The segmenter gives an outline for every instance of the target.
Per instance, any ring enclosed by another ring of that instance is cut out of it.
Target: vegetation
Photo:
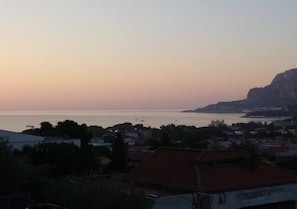
[[[27,156],[31,161],[34,166],[42,166],[47,165],[49,171],[49,175],[55,178],[61,176],[69,175],[73,174],[96,173],[100,167],[100,163],[97,158],[99,156],[109,152],[109,149],[102,153],[102,149],[88,145],[81,148],[78,147],[73,144],[61,143],[62,144],[50,143],[39,144],[34,147],[27,147],[21,152],[19,154]]]
[[[31,129],[24,131],[24,133],[33,134],[31,135],[50,136],[56,136],[70,138],[76,138],[81,139],[82,146],[86,146],[89,142],[92,137],[91,133],[87,131],[87,126],[88,125],[84,124],[79,125],[77,122],[70,120],[66,120],[62,122],[58,122],[56,126],[54,127],[51,123],[47,122],[42,122],[40,125],[42,126],[39,128]]]
[[[207,144],[206,140],[208,139],[217,138],[226,138],[226,134],[224,133],[225,127],[205,127],[197,128],[193,126],[177,125],[172,124],[165,126],[161,126],[161,128],[160,128],[163,133],[161,141],[158,142],[160,143],[156,143],[156,141],[149,141],[149,143],[155,147],[164,146],[170,147],[170,146],[187,148],[198,149],[203,149],[207,148]]]
[[[66,208],[73,209],[89,208],[90,209],[111,209],[115,208],[120,209],[142,209],[147,208],[147,203],[144,192],[127,185],[111,178],[97,176],[93,177],[101,166],[97,158],[101,154],[111,154],[109,151],[86,145],[80,148],[72,144],[40,144],[32,148],[26,146],[23,151],[13,151],[5,142],[0,142],[0,197],[8,196],[13,198],[17,194],[30,193],[31,203],[50,202]],[[121,162],[117,161],[117,154],[114,152],[113,157],[114,162],[118,162],[122,166]],[[19,204],[17,208],[24,208],[26,205]],[[3,201],[0,204],[0,208],[5,208]],[[13,199],[12,202],[18,202]]]
[[[127,144],[124,143],[124,140],[121,134],[117,133],[116,137],[112,146],[112,150],[111,161],[105,171],[108,172],[126,172],[128,168],[128,149]]]
[[[13,153],[6,143],[0,141],[0,195],[6,195],[18,193],[22,193],[29,186],[28,181],[30,177],[31,175],[32,177],[32,166],[25,158],[16,156]]]

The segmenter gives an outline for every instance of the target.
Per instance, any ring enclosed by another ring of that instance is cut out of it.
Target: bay
[[[231,125],[234,123],[254,121],[268,122],[268,123],[279,119],[277,118],[242,118],[243,114],[235,113],[189,113],[181,112],[181,109],[102,109],[100,110],[43,110],[9,111],[0,111],[0,129],[19,132],[34,126],[35,128],[39,128],[41,122],[47,121],[54,125],[56,125],[59,121],[72,120],[80,124],[93,125],[101,126],[105,128],[118,124],[126,122],[129,122],[133,124],[142,124],[147,127],[158,128],[163,125],[173,124],[178,125],[184,125],[200,127],[207,126],[211,123],[211,120],[224,120],[227,125]]]

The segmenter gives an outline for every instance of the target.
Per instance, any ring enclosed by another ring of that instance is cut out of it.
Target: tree
[[[74,121],[70,120],[66,120],[63,122],[58,122],[56,129],[65,137],[77,138],[81,139],[81,143],[83,147],[84,146],[87,145],[92,137],[92,134],[88,132],[86,124],[79,125],[79,124]]]
[[[166,133],[163,133],[162,138],[161,142],[162,141],[161,145],[165,147],[171,147],[172,145],[172,140],[170,136]]]
[[[127,146],[125,143],[121,134],[117,133],[116,136],[116,137],[112,145],[112,150],[111,161],[109,165],[108,166],[107,170],[110,171],[114,172],[115,171],[119,172],[120,171],[127,171],[128,165],[128,161],[127,163],[128,157],[128,153]]]
[[[31,165],[27,162],[25,158],[14,155],[12,151],[5,142],[0,142],[0,195],[5,195],[21,193],[27,187],[29,179],[31,175],[32,169]]]
[[[53,129],[53,125],[51,123],[47,122],[41,122],[40,125],[41,132],[45,133],[52,130]]]
[[[27,149],[27,148],[22,152],[30,158],[35,166],[41,166],[48,165],[49,171],[48,175],[53,177],[57,177],[74,174],[83,173],[97,172],[99,170],[100,164],[97,158],[100,154],[98,149],[90,145],[79,148],[73,144],[63,143],[59,144],[53,143],[46,143],[42,144],[39,144],[33,148]]]

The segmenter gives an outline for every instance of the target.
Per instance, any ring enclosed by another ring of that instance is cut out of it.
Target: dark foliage
[[[291,170],[297,171],[297,155],[289,157],[285,157],[276,159],[276,164],[277,166]]]
[[[145,194],[141,191],[131,189],[125,185],[116,183],[106,179],[90,183],[81,182],[74,179],[67,179],[69,180],[64,180],[51,185],[51,186],[43,198],[43,202],[54,202],[65,207],[73,209],[80,209],[84,208],[93,209],[115,209],[113,208],[122,209],[143,209],[148,208],[147,202],[145,198]]]
[[[117,133],[113,143],[112,146],[111,162],[110,163],[106,169],[106,172],[123,172],[127,171],[128,165],[128,149],[127,144],[125,144],[124,140],[121,134]]]
[[[79,125],[75,122],[70,120],[66,120],[63,122],[58,122],[56,129],[64,135],[64,136],[73,138],[77,138],[81,139],[82,145],[83,146],[87,145],[92,136],[87,130],[87,128],[86,124]]]
[[[23,192],[28,185],[28,180],[32,173],[32,167],[26,159],[14,155],[13,153],[6,143],[0,141],[0,195],[16,194],[21,193]]]
[[[81,140],[81,142],[82,146],[86,146],[89,142],[92,137],[92,133],[88,132],[88,128],[86,124],[81,124],[80,126],[77,122],[70,120],[66,120],[62,122],[58,122],[58,123],[54,128],[51,123],[47,122],[42,122],[40,128],[31,129],[23,131],[23,133],[31,134],[31,135],[52,136],[56,136],[68,138],[77,138]]]
[[[76,164],[69,161],[69,156],[65,153],[60,152],[62,151],[77,154],[77,148],[65,144],[58,147],[52,144],[47,144],[43,147],[39,147],[39,150],[35,150],[34,155],[38,156],[39,161],[35,162],[40,166],[32,166],[21,153],[14,153],[6,144],[1,142],[0,147],[0,196],[10,195],[12,198],[16,194],[30,193],[31,204],[48,202],[59,205],[66,208],[77,209],[85,208],[92,209],[111,209],[115,208],[120,209],[144,209],[148,208],[147,201],[143,192],[132,188],[117,181],[106,179],[90,179],[90,181],[79,181],[72,177],[62,180],[50,178],[48,174],[52,167],[47,165],[53,163],[57,167],[62,168],[57,159],[71,165],[62,164],[69,169]],[[0,208],[5,207],[3,202],[0,202]],[[87,148],[82,152],[91,152]],[[27,155],[30,149],[26,148]],[[88,156],[81,152],[80,155]],[[61,172],[65,172],[65,170],[58,170]],[[49,164],[42,164],[47,161]],[[74,162],[78,163],[78,161],[74,159]]]
[[[27,147],[23,150],[22,154],[27,156],[31,159],[34,166],[48,165],[50,171],[49,175],[53,177],[57,177],[77,173],[94,173],[98,171],[100,166],[99,162],[97,158],[100,154],[100,150],[95,147],[89,145],[82,148],[80,148],[72,144],[63,143],[59,144],[53,143],[46,143],[40,144],[32,148]]]

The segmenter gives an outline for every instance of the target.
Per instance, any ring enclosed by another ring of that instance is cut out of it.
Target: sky
[[[297,0],[291,0],[163,0],[49,0],[0,0],[0,93],[1,97],[0,110],[71,109],[108,109],[169,108],[192,109],[221,101],[232,101],[246,98],[249,88],[267,86],[277,74],[297,67]]]

